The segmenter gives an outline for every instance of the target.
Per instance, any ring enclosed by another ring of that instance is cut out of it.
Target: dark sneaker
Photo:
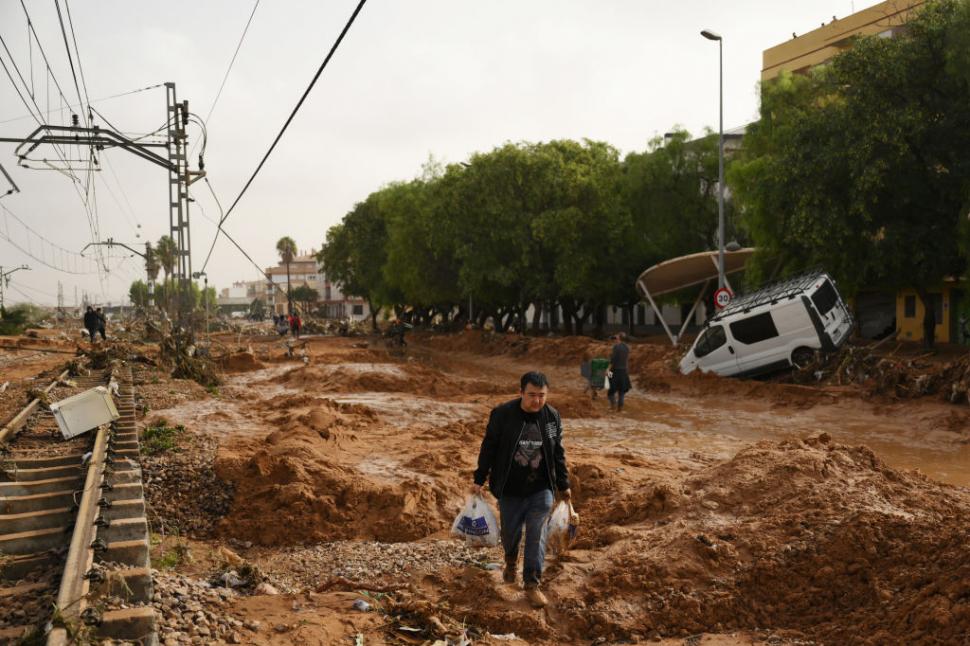
[[[516,583],[516,561],[507,562],[503,571],[503,581],[508,584],[512,584]]]
[[[544,594],[539,590],[537,585],[531,583],[525,590],[526,599],[533,608],[542,608],[547,605],[548,601]]]

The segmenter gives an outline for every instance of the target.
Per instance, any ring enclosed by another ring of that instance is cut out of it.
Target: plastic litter
[[[353,602],[352,607],[356,610],[363,612],[367,612],[371,610],[371,605],[363,599],[358,599]]]
[[[471,546],[496,546],[499,542],[499,526],[494,514],[487,502],[480,495],[471,495],[466,501],[461,511],[456,518],[452,527],[452,534],[462,538]]]
[[[547,548],[554,553],[564,552],[575,538],[579,523],[579,516],[573,508],[571,503],[566,501],[560,501],[553,509],[546,521]]]
[[[495,640],[502,641],[510,641],[517,640],[518,638],[515,633],[509,633],[507,634],[491,634],[490,637]]]
[[[219,582],[225,587],[234,588],[243,586],[245,583],[234,570],[230,570],[223,573],[218,577]]]

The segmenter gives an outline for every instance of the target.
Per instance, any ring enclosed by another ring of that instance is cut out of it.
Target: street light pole
[[[725,288],[725,268],[724,257],[725,247],[724,190],[724,148],[723,125],[723,39],[719,34],[705,29],[700,34],[707,39],[718,42],[719,48],[719,116],[718,177],[718,288]]]

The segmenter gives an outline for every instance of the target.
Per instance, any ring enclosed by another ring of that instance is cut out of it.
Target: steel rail
[[[18,432],[26,423],[32,413],[37,409],[41,402],[40,398],[34,398],[16,415],[0,429],[0,445],[6,442]],[[69,369],[66,369],[43,390],[44,394],[49,394],[52,389],[56,386],[58,382],[66,378],[69,373]]]
[[[109,433],[109,425],[102,425],[98,430],[84,485],[69,549],[56,601],[56,608],[59,613],[58,622],[69,625],[78,625],[86,605],[85,600],[89,587],[89,581],[85,575],[91,568],[94,558],[93,544],[97,529],[95,523],[99,510],[98,503],[105,474]],[[61,646],[71,643],[73,639],[65,625],[55,625],[48,636],[47,646]]]

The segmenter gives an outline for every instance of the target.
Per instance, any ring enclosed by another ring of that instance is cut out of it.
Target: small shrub
[[[162,452],[174,450],[178,448],[179,440],[179,436],[186,431],[184,425],[169,426],[167,420],[159,420],[148,426],[142,434],[141,443],[141,451],[146,454],[153,455]]]

